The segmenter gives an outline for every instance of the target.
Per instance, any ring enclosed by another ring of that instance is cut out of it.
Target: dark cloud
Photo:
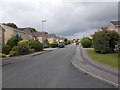
[[[44,24],[44,30],[49,32],[50,33],[55,33],[61,36],[65,36],[73,38],[77,37],[76,36],[80,38],[81,37],[83,33],[87,32],[86,36],[87,35],[88,35],[95,32],[98,29],[103,26],[107,26],[108,22],[112,20],[117,20],[118,16],[118,5],[116,1],[116,3],[110,2],[104,2],[98,3],[100,2],[92,3],[81,3],[79,2],[75,3],[63,2],[60,0],[52,0],[54,1],[48,0],[35,0],[37,1],[31,0],[22,0],[18,2],[17,0],[5,0],[0,2],[0,11],[1,15],[0,16],[1,22],[14,22],[20,27],[28,27],[30,26],[35,28],[40,31],[41,31],[41,21],[45,19],[48,21]],[[79,37],[80,34],[81,36]]]

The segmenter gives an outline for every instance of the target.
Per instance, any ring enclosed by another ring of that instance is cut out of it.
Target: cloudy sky
[[[84,34],[84,36],[88,36],[96,31],[101,27],[104,27],[108,25],[109,21],[113,20],[117,20],[118,16],[118,3],[116,2],[83,2],[77,1],[77,2],[66,0],[62,1],[64,0],[0,0],[0,21],[1,23],[6,22],[12,22],[16,23],[18,27],[33,27],[40,31],[42,30],[42,25],[41,21],[43,20],[47,20],[48,21],[44,23],[44,31],[46,31],[50,33],[54,33],[60,36],[64,36],[70,38],[68,39],[78,38],[82,38]]]

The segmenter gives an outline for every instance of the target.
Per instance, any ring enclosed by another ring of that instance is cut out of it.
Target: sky
[[[84,36],[88,36],[99,30],[102,27],[107,27],[109,21],[116,20],[118,19],[118,3],[116,2],[89,2],[87,1],[85,2],[77,0],[78,1],[70,0],[0,0],[0,23],[6,23],[11,22],[16,23],[17,26],[22,28],[25,27],[33,27],[37,29],[38,31],[42,31],[42,20],[46,20],[46,22],[44,22],[43,29],[43,31],[46,31],[51,34],[52,33],[54,33],[60,36],[66,37],[70,39],[78,39],[83,37]]]

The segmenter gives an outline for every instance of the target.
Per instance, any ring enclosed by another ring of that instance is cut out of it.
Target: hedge
[[[88,40],[90,39],[85,38],[84,40],[84,37],[81,41],[81,45],[85,48],[90,48],[92,45],[92,41]]]
[[[58,47],[58,43],[56,42],[51,43],[49,44],[51,48],[53,48]]]

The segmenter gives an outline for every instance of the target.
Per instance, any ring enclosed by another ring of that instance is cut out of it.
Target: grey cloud
[[[94,3],[69,3],[61,2],[56,4],[47,0],[40,0],[42,1],[36,0],[38,2],[36,2],[33,0],[29,0],[29,2],[28,3],[23,1],[24,2],[18,2],[16,1],[12,2],[2,1],[0,5],[0,10],[1,16],[0,14],[1,22],[14,22],[20,27],[28,27],[30,26],[35,28],[40,31],[41,29],[41,21],[44,19],[48,20],[47,21],[44,25],[44,30],[49,32],[50,33],[55,33],[62,36],[74,37],[76,34],[77,33],[82,33],[87,32],[90,34],[96,30],[103,26],[107,26],[108,22],[111,20],[116,20],[118,17],[118,8],[117,3]]]

